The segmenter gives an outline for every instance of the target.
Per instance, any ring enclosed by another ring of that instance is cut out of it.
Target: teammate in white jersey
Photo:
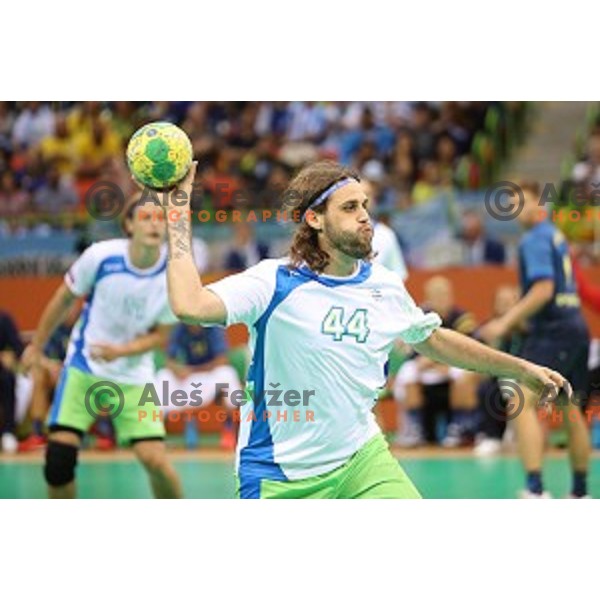
[[[561,374],[488,348],[465,336],[442,328],[437,314],[424,314],[415,304],[397,274],[371,262],[373,230],[368,211],[368,199],[355,172],[331,162],[318,162],[303,169],[292,181],[286,197],[294,199],[302,217],[287,259],[264,261],[242,273],[224,279],[205,288],[198,278],[191,251],[191,230],[188,205],[176,206],[181,200],[169,203],[167,225],[170,259],[168,265],[169,299],[175,315],[189,323],[246,324],[250,331],[253,359],[248,376],[251,399],[242,404],[237,456],[238,495],[244,498],[419,498],[419,493],[391,454],[371,412],[376,396],[385,381],[384,366],[394,339],[398,337],[432,359],[461,367],[517,379],[541,393],[545,386],[569,386]],[[178,190],[177,198],[190,197],[195,166]]]
[[[68,498],[75,496],[75,475],[78,451],[82,437],[105,407],[110,410],[119,442],[132,444],[135,453],[147,470],[155,497],[174,498],[182,496],[178,477],[167,458],[164,441],[165,429],[161,418],[148,418],[152,412],[140,408],[145,385],[154,381],[153,349],[166,343],[171,325],[177,321],[170,308],[167,297],[166,270],[165,225],[162,219],[154,218],[150,209],[140,206],[132,199],[125,210],[124,227],[130,239],[118,239],[92,244],[75,262],[43,313],[31,344],[25,351],[23,362],[29,366],[39,361],[44,347],[51,334],[62,321],[76,298],[86,298],[82,314],[71,335],[69,347],[49,417],[50,432],[44,472],[51,497]]]

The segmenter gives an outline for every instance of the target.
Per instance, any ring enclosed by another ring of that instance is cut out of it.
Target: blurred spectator
[[[23,345],[16,326],[11,316],[4,311],[0,311],[0,407],[2,411],[2,425],[0,429],[0,447],[4,453],[15,453],[19,447],[15,433],[16,427],[15,417],[16,399],[16,378],[19,359],[23,350]]]
[[[14,216],[24,214],[30,206],[30,195],[25,191],[18,187],[16,181],[14,174],[10,171],[6,171],[0,178],[0,217]]]
[[[254,224],[250,222],[243,215],[241,221],[233,224],[234,230],[233,246],[229,250],[226,255],[224,264],[224,268],[228,270],[239,271],[244,270],[256,264],[269,256],[269,248],[267,245],[257,242],[255,237]]]
[[[473,439],[476,426],[476,415],[477,399],[475,391],[476,377],[474,373],[436,362],[424,356],[419,356],[413,353],[413,357],[402,365],[396,377],[393,396],[405,406],[405,417],[396,440],[399,445],[405,447],[414,447],[429,442],[436,442],[438,438],[437,423],[437,416],[440,411],[446,414],[447,420],[446,434],[441,442],[444,447],[454,447],[467,443]],[[425,283],[425,302],[422,310],[438,312],[442,320],[442,326],[467,335],[472,335],[476,328],[475,319],[470,313],[459,308],[454,305],[452,284],[445,277],[434,276]]]
[[[456,168],[456,162],[457,152],[456,145],[452,137],[446,134],[442,134],[438,139],[436,143],[436,157],[439,167],[442,180],[447,181],[452,181],[454,177],[454,173]]]
[[[41,362],[32,368],[29,375],[30,383],[30,401],[29,412],[31,420],[32,430],[30,435],[19,443],[19,452],[26,452],[36,450],[44,447],[46,443],[44,424],[61,371],[68,347],[71,331],[80,313],[80,306],[76,303],[70,310],[65,322],[57,328],[46,345]]]
[[[363,143],[368,142],[378,156],[387,157],[391,152],[394,146],[395,138],[393,131],[385,124],[379,125],[375,123],[374,117],[372,111],[369,107],[364,107],[362,113],[359,127],[355,129],[347,131],[343,137],[340,149],[340,161],[345,164],[354,164],[356,160],[356,156]]]
[[[13,129],[12,141],[15,148],[27,148],[36,145],[42,138],[52,135],[54,131],[55,117],[54,113],[47,105],[37,101],[27,102],[25,109],[20,112],[15,121]]]
[[[412,200],[415,205],[424,204],[438,196],[447,188],[442,179],[439,164],[433,160],[427,160],[422,163],[420,177],[413,187],[411,196]]]
[[[576,164],[573,169],[572,176],[573,181],[579,186],[587,198],[591,198],[595,191],[594,197],[598,196],[600,188],[600,130],[595,130],[589,138],[587,145],[587,154],[586,159]]]
[[[308,102],[301,101],[297,102],[291,102],[288,107],[288,118],[287,139],[292,142],[305,141],[316,143],[320,142],[324,138],[327,124],[326,112],[321,102]]]
[[[486,236],[481,216],[477,211],[469,210],[463,214],[462,219],[460,237],[462,243],[463,255],[463,264],[471,266],[485,264],[497,264],[501,265],[505,263],[506,255],[504,245],[498,241]]]
[[[35,208],[38,212],[50,215],[60,215],[66,211],[73,211],[77,208],[78,202],[78,197],[76,191],[69,178],[61,175],[57,166],[53,165],[49,169],[47,173],[47,183],[40,188],[34,195],[33,202]]]
[[[413,109],[411,128],[414,141],[414,149],[416,158],[420,161],[434,158],[435,144],[435,134],[433,128],[433,124],[432,111],[426,102],[420,102]]]
[[[44,162],[48,164],[55,164],[61,175],[70,174],[74,173],[76,166],[76,155],[72,137],[69,133],[66,117],[60,113],[56,118],[56,125],[54,134],[45,137],[40,141],[39,148],[40,155]]]
[[[8,151],[11,147],[11,140],[15,119],[15,115],[8,102],[4,101],[0,101],[0,151]],[[4,167],[3,163],[5,159],[0,162],[0,170]]]
[[[214,401],[224,402],[229,412],[235,408],[230,399],[234,391],[240,391],[242,387],[235,370],[229,363],[227,357],[228,348],[224,330],[219,327],[207,327],[178,324],[172,331],[168,347],[166,368],[159,371],[156,378],[160,390],[166,382],[170,395],[175,390],[183,390],[189,400],[182,407],[170,403],[166,408],[167,412],[175,410],[187,410],[191,408],[206,407]],[[232,419],[229,415],[222,431],[221,448],[231,450],[235,447],[235,441]],[[201,396],[201,404],[191,403],[197,396]],[[195,422],[190,420],[191,425],[195,426]]]
[[[496,454],[501,450],[503,437],[506,427],[506,402],[503,397],[497,378],[485,378],[480,383],[477,390],[480,418],[479,428],[474,449],[474,453],[479,456],[488,456]],[[515,286],[506,285],[497,288],[494,300],[492,319],[504,316],[518,301],[520,296],[519,289]],[[499,349],[514,355],[518,355],[524,339],[522,332],[514,331],[507,338],[503,339]]]
[[[122,155],[123,149],[119,138],[116,133],[112,130],[111,126],[99,117],[96,117],[91,121],[90,130],[85,129],[78,134],[74,140],[75,150],[78,162],[77,174],[81,177],[88,178],[94,178],[98,176],[102,168],[112,159],[122,159]]]

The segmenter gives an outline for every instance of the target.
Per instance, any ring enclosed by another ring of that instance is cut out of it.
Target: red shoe
[[[25,439],[19,442],[18,449],[19,452],[29,452],[39,450],[45,448],[47,442],[45,436],[30,435]]]
[[[234,432],[230,429],[224,429],[221,434],[220,447],[222,450],[231,451],[235,450],[236,442]]]
[[[109,451],[114,449],[116,445],[114,440],[109,437],[97,437],[95,444],[95,449],[102,451]]]

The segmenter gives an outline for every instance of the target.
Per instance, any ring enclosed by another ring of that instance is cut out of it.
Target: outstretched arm
[[[437,361],[446,363],[458,367],[507,379],[515,379],[537,393],[550,393],[555,387],[564,388],[568,395],[571,396],[571,389],[567,380],[559,373],[486,346],[469,337],[448,329],[440,328],[422,343],[414,345],[416,351]]]
[[[190,201],[197,162],[194,162],[188,174],[175,191],[169,195],[169,205],[165,207],[167,228],[169,257],[167,271],[169,302],[174,313],[181,321],[192,324],[201,323],[226,324],[226,307],[217,295],[203,287],[192,255],[192,234]]]

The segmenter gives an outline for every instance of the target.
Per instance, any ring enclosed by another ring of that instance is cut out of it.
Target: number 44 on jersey
[[[368,326],[367,313],[366,309],[356,309],[346,322],[343,308],[334,306],[329,310],[322,323],[321,329],[323,334],[333,336],[334,341],[342,341],[344,336],[350,336],[355,338],[358,343],[365,343],[369,334],[370,330]]]

